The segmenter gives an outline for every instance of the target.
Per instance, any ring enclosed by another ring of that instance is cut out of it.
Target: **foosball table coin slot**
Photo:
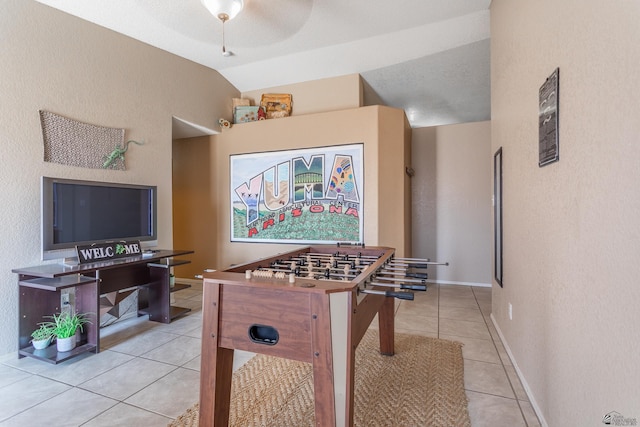
[[[275,345],[279,340],[279,335],[278,330],[270,326],[260,325],[255,324],[250,326],[248,330],[248,334],[251,341],[257,344],[270,345]]]

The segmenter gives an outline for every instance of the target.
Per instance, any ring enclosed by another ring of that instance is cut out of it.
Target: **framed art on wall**
[[[558,135],[559,119],[559,67],[549,76],[539,90],[539,168],[559,160],[559,139]]]
[[[363,242],[363,143],[302,149],[233,155],[230,156],[231,210],[231,241],[243,242],[312,244],[316,243]]]
[[[502,288],[503,286],[503,235],[502,192],[502,147],[500,147],[494,155],[494,196],[493,200],[494,204],[494,275],[495,279]]]

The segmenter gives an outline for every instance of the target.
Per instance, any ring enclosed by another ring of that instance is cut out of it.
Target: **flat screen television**
[[[157,186],[152,186],[88,181],[43,177],[42,182],[41,206],[42,228],[42,260],[76,258],[76,245],[132,240],[140,240],[144,247],[157,246]]]

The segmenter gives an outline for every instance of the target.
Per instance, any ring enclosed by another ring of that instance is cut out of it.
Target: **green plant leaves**
[[[68,338],[74,336],[78,329],[83,330],[83,325],[91,322],[88,318],[88,313],[69,314],[67,311],[59,314],[55,314],[49,317],[53,319],[50,323],[53,327],[53,334],[58,338]]]

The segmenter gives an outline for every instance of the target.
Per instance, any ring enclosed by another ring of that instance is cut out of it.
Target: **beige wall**
[[[165,247],[172,247],[172,178],[171,119],[172,115],[213,128],[218,117],[227,114],[230,98],[240,94],[216,72],[53,9],[33,1],[6,0],[0,15],[0,95],[0,142],[3,148],[3,166],[0,170],[0,191],[3,201],[0,205],[0,217],[3,223],[0,236],[0,306],[0,355],[17,350],[18,291],[17,276],[10,269],[40,264],[40,179],[42,175],[73,178],[158,185],[159,191],[159,245]],[[126,138],[146,141],[145,146],[132,146],[126,155],[127,171],[87,169],[43,162],[42,135],[38,112],[40,108],[84,122],[105,126],[126,128]]]
[[[218,211],[215,206],[216,186],[212,175],[215,168],[209,163],[212,156],[212,146],[210,136],[173,140],[173,238],[174,248],[196,250],[188,258],[192,263],[174,268],[175,277],[193,279],[209,267],[216,254],[216,226]]]
[[[220,167],[212,149],[213,141],[225,138],[212,139],[204,137],[175,140],[173,146],[174,240],[175,247],[195,249],[195,253],[190,257],[191,264],[174,268],[176,277],[191,278],[216,264],[217,244],[216,240],[219,236],[214,225],[222,214],[217,208],[214,201],[218,199],[218,186],[212,176],[214,170]],[[361,77],[357,74],[349,75],[258,90],[242,93],[241,96],[251,100],[252,105],[259,105],[263,93],[285,93],[292,94],[293,102],[292,116],[305,115],[359,107],[361,102],[362,88]],[[280,140],[280,135],[269,136],[262,134],[252,136],[251,151],[270,150],[271,140]],[[265,126],[251,127],[260,133]],[[223,239],[229,239],[228,232],[224,229]],[[292,148],[298,147],[299,136]],[[220,161],[228,163],[228,158]],[[318,142],[321,146],[325,142]]]
[[[292,115],[301,115],[362,107],[363,89],[361,78],[359,73],[337,77],[288,85],[243,92],[241,97],[250,99],[253,105],[259,105],[262,95],[266,93],[284,93],[291,94],[293,102]]]
[[[640,166],[640,84],[640,31],[640,3],[635,1],[575,1],[529,0],[523,1],[493,0],[491,8],[492,130],[492,151],[503,146],[504,176],[504,288],[493,286],[493,317],[540,414],[549,426],[601,425],[603,415],[613,411],[640,422],[640,332],[640,264],[637,259],[640,252]],[[560,67],[560,162],[538,168],[538,89],[555,68]],[[508,303],[513,305],[513,321],[508,318]]]
[[[449,262],[450,266],[434,267],[429,274],[429,279],[442,283],[472,284],[489,286],[492,282],[491,259],[492,236],[491,231],[492,218],[491,131],[490,122],[473,123],[413,129],[412,150],[412,165],[416,175],[411,179],[412,191],[413,256]]]
[[[383,108],[383,113],[379,125],[379,136],[378,189],[379,195],[378,226],[379,242],[399,242],[393,245],[387,244],[396,248],[396,255],[401,257],[410,256],[411,228],[411,222],[406,220],[408,215],[406,215],[410,198],[410,182],[405,172],[406,167],[410,158],[410,135],[405,135],[405,128],[410,129],[403,110]],[[401,241],[398,236],[406,236]],[[370,243],[366,239],[364,243]]]
[[[207,237],[216,242],[215,250],[205,245],[201,239],[187,243],[198,252],[208,251],[204,264],[208,267],[219,269],[293,249],[293,245],[230,242],[229,202],[230,198],[229,169],[229,156],[233,154],[358,143],[364,143],[364,241],[368,246],[381,245],[396,247],[398,254],[404,254],[406,236],[402,219],[405,215],[403,179],[404,169],[404,113],[400,110],[375,106],[331,112],[290,117],[236,125],[211,138],[210,145],[211,185],[211,200],[198,199],[186,204],[190,211],[184,215],[191,215],[197,223],[202,223],[202,210],[192,208],[202,205],[206,215],[211,215],[208,205],[213,205],[217,214],[211,217],[211,228],[206,229]],[[393,176],[391,180],[383,179],[382,170]],[[183,172],[196,175],[200,173],[191,169]],[[203,154],[207,150],[199,145],[198,151]],[[401,187],[399,191],[393,184],[397,183]],[[387,209],[397,204],[397,209]],[[188,150],[188,145],[179,147]]]

